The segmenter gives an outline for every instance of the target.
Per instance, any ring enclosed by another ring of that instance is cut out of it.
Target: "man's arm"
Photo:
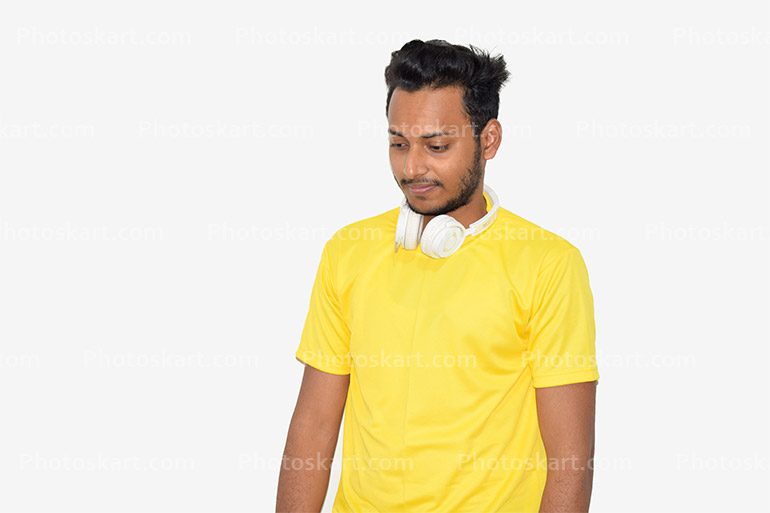
[[[276,513],[317,513],[321,510],[327,491],[331,465],[336,446],[349,383],[349,375],[340,375],[323,372],[306,364],[295,410],[290,423],[280,472],[277,492]]]
[[[591,497],[593,474],[595,400],[597,381],[549,387],[536,388],[536,398],[540,430],[547,455],[548,466],[547,477],[539,513],[584,513],[588,511]]]

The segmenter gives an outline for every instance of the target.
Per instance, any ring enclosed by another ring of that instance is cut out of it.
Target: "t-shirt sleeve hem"
[[[598,369],[593,368],[583,369],[552,375],[543,375],[533,376],[533,386],[536,388],[550,387],[583,382],[598,381],[599,377]]]
[[[308,365],[318,370],[337,375],[350,375],[350,369],[343,367],[330,365],[328,362],[323,362],[322,359],[309,357],[307,354],[303,354],[301,350],[298,350],[295,354],[295,358],[300,362]]]

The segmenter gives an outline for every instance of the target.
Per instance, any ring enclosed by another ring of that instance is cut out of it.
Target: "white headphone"
[[[466,229],[464,225],[449,215],[444,214],[433,217],[423,229],[423,215],[415,212],[409,207],[405,197],[402,202],[397,223],[395,241],[395,252],[401,246],[408,250],[414,250],[419,245],[423,253],[432,258],[445,258],[449,256],[462,246],[466,236],[473,236],[479,234],[495,220],[499,206],[499,200],[496,194],[488,185],[484,184],[484,191],[490,198],[491,208],[484,216],[472,224]]]

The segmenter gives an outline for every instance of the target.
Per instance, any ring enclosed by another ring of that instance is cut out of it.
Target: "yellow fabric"
[[[537,422],[535,388],[597,380],[593,299],[582,254],[571,243],[501,207],[494,222],[483,233],[467,238],[459,250],[446,259],[432,259],[418,249],[393,251],[398,208],[342,227],[326,242],[320,259],[296,358],[324,372],[351,375],[343,425],[341,481],[332,508],[333,513],[494,512],[538,512],[547,473],[546,456]]]

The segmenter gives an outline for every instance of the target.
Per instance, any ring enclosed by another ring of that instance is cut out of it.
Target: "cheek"
[[[398,171],[402,170],[405,163],[405,153],[393,150],[389,150],[389,155],[390,165],[394,171]]]

